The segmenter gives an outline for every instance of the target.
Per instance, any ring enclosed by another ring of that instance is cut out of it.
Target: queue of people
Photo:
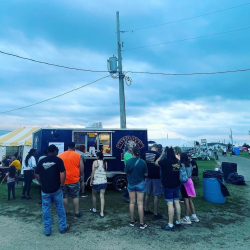
[[[169,220],[167,224],[161,227],[163,230],[172,231],[176,228],[180,228],[182,224],[190,224],[193,222],[199,222],[192,199],[196,196],[194,186],[191,178],[192,170],[192,165],[186,154],[181,152],[180,148],[166,147],[164,150],[156,144],[143,156],[141,156],[139,147],[134,147],[126,146],[126,152],[124,156],[125,168],[125,172],[127,175],[128,185],[123,197],[129,203],[130,221],[129,226],[134,227],[138,222],[135,216],[135,206],[137,202],[139,218],[139,225],[140,229],[144,229],[148,226],[145,222],[145,216],[153,216],[154,219],[161,219],[162,215],[158,213],[159,200],[162,195],[167,203]],[[37,164],[35,158],[36,149],[31,149],[25,159],[25,163],[23,167],[24,173],[24,184],[22,194],[23,199],[31,199],[30,195],[31,183],[33,178],[37,179],[41,186],[41,193],[44,231],[46,236],[51,236],[51,227],[52,221],[50,212],[52,199],[54,201],[57,211],[59,219],[60,233],[65,233],[69,231],[69,227],[66,215],[69,197],[73,199],[74,215],[76,219],[83,217],[79,207],[79,194],[81,190],[84,191],[79,183],[84,180],[84,157],[76,151],[75,143],[73,142],[68,145],[68,150],[58,155],[58,149],[54,144],[50,145],[42,157],[40,157]],[[97,192],[100,191],[100,218],[104,218],[105,194],[107,186],[107,173],[108,167],[101,151],[96,154],[97,159],[93,162],[90,183],[92,190],[92,206],[89,211],[96,214],[97,210],[96,205],[97,196]],[[14,199],[15,195],[13,182],[16,181],[16,168],[14,163],[10,168],[10,172],[6,175],[8,188],[8,198],[9,200],[11,191]],[[184,201],[185,207],[185,217],[181,219],[181,210],[179,197],[180,191]],[[187,181],[183,184],[180,179],[180,169],[183,168],[187,176]],[[154,212],[149,210],[151,196],[153,196],[153,202]],[[176,213],[176,220],[173,219]]]

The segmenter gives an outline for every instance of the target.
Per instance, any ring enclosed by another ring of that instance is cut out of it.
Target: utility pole
[[[233,142],[232,129],[230,127],[230,132],[231,132],[230,136],[232,144],[232,149],[233,147]]]
[[[120,26],[119,15],[119,11],[117,11],[116,14],[117,35],[117,42],[118,60],[118,64],[119,82],[119,91],[120,109],[120,128],[126,128],[126,118],[125,103],[124,84],[124,76],[122,70],[122,64],[121,49],[122,45],[120,39]]]

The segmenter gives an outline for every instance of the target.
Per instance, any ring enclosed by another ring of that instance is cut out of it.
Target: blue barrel
[[[203,178],[203,191],[204,199],[209,202],[213,203],[222,204],[226,202],[226,197],[224,197],[221,191],[221,189],[220,184],[216,178]]]

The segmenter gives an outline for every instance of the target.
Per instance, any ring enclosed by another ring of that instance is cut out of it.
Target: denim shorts
[[[151,194],[153,190],[153,195],[156,196],[161,196],[163,191],[162,188],[162,184],[160,179],[154,179],[146,178],[145,181],[146,193],[147,195],[151,195]]]
[[[80,183],[78,180],[78,182],[71,184],[65,184],[63,191],[63,198],[67,198],[70,197],[74,199],[75,198],[79,198],[80,187]]]
[[[107,187],[107,183],[102,183],[104,184],[100,184],[92,185],[92,189],[97,190],[95,191],[105,190]]]
[[[165,201],[172,202],[175,200],[176,201],[180,200],[179,199],[179,193],[181,186],[181,185],[177,187],[172,189],[166,188],[165,187],[163,188],[164,192],[164,197]]]
[[[144,181],[143,181],[138,184],[133,186],[132,187],[129,183],[127,188],[129,192],[137,192],[144,193],[145,191],[145,185]]]

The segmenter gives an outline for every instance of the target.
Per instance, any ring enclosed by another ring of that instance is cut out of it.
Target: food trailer
[[[75,144],[80,146],[80,150],[86,155],[86,161],[84,164],[85,181],[86,185],[89,185],[93,161],[96,160],[96,154],[98,151],[102,151],[108,167],[107,174],[108,184],[112,184],[114,189],[117,191],[122,191],[127,185],[127,179],[124,170],[124,161],[123,157],[125,152],[125,146],[127,145],[140,147],[142,156],[148,150],[147,137],[147,129],[115,129],[93,128],[76,129],[68,128],[42,128],[33,133],[33,147],[36,151],[39,157],[43,154],[44,150],[51,144],[55,144],[59,149],[59,154],[67,150],[69,142],[75,142]]]

